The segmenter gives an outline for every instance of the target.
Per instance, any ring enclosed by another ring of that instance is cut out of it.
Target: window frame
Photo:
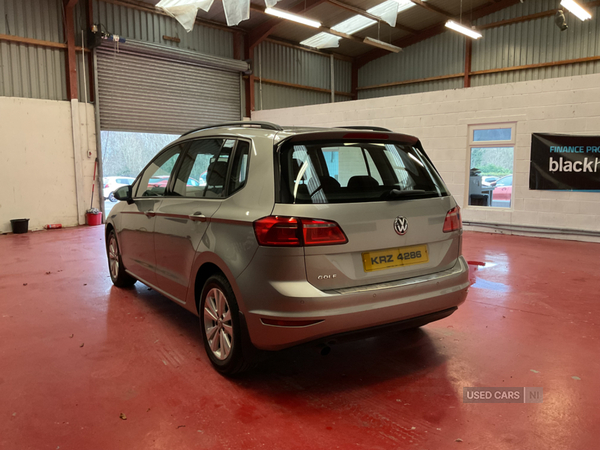
[[[223,200],[242,190],[247,184],[253,144],[251,139],[236,137],[238,136],[211,135],[193,138],[184,142],[186,147],[175,166],[165,192],[164,198],[190,199],[199,200]],[[183,196],[174,194],[173,190],[175,181],[179,174],[183,162],[194,142],[201,140],[211,140],[219,139],[223,140],[219,152],[215,155],[218,159],[222,151],[226,141],[231,140],[235,140],[227,165],[227,173],[224,181],[223,196],[219,197],[209,197]],[[240,141],[244,141],[248,143],[249,147],[245,178],[244,184],[231,193],[229,187],[232,168],[232,163],[236,156],[238,149],[238,145]]]
[[[484,210],[512,210],[514,207],[514,196],[515,192],[514,175],[514,171],[516,164],[516,134],[517,122],[495,122],[491,123],[468,124],[467,129],[468,133],[467,138],[467,152],[466,159],[464,208]],[[512,146],[513,150],[512,160],[513,158],[513,181],[511,195],[510,206],[492,206],[491,204],[487,206],[473,205],[469,205],[470,187],[470,176],[472,152],[473,148],[507,148]],[[511,128],[511,140],[474,141],[474,130],[501,129]]]
[[[509,145],[503,145],[512,143],[513,148],[516,141],[516,122],[501,122],[497,123],[492,123],[472,125],[468,125],[468,147],[480,147],[511,146]],[[511,129],[511,140],[499,140],[477,141],[474,140],[474,130],[487,130],[489,129]]]
[[[177,172],[182,159],[181,157],[187,150],[188,141],[180,142],[176,140],[157,153],[139,173],[132,184],[131,193],[133,200],[139,199],[162,198],[167,197],[167,193],[170,192],[170,185],[172,181],[172,175]],[[159,158],[165,153],[177,146],[181,146],[182,149],[176,161],[166,186],[164,194],[161,196],[154,197],[148,196],[138,196],[139,183],[141,183],[142,176],[149,167]]]

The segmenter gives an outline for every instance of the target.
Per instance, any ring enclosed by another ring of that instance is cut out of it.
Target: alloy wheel
[[[231,352],[233,344],[233,327],[230,307],[225,295],[219,288],[212,288],[208,293],[204,304],[203,319],[203,325],[209,347],[216,358],[220,360],[225,360]]]
[[[109,255],[109,262],[110,272],[113,279],[117,279],[119,272],[119,252],[117,243],[115,235],[111,234],[108,253]]]

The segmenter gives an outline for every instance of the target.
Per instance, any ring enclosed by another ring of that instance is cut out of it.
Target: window
[[[172,194],[176,196],[204,198],[222,198],[241,188],[245,184],[247,172],[249,149],[249,144],[245,141],[237,141],[233,139],[216,139],[212,138],[193,141],[185,155],[175,181]],[[234,149],[236,151],[232,166],[229,185],[229,192],[225,190],[229,166]]]
[[[438,197],[448,195],[447,191],[438,175],[420,149],[404,143],[363,142],[340,142],[330,143],[308,142],[304,144],[294,144],[283,148],[281,156],[281,189],[279,202],[288,203],[340,203],[361,202]]]
[[[170,176],[182,151],[182,145],[176,145],[162,153],[145,169],[136,188],[137,193],[136,197],[159,196],[164,196],[169,180]]]
[[[231,171],[228,194],[230,195],[240,189],[245,185],[247,174],[249,151],[250,146],[248,142],[239,140],[235,150],[235,153]]]
[[[514,162],[515,124],[491,124],[487,125],[473,125],[469,127],[469,182],[468,205],[472,206],[495,207],[512,207],[512,185]]]

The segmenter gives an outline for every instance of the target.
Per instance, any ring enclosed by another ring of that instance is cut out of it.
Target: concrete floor
[[[131,291],[111,287],[104,255],[103,227],[82,227],[0,237],[0,449],[279,449],[361,448],[366,449],[548,449],[591,450],[600,443],[600,368],[599,349],[600,279],[598,272],[600,245],[552,240],[473,233],[465,233],[464,254],[473,264],[473,284],[465,304],[453,316],[418,330],[335,346],[325,358],[310,346],[280,352],[251,373],[231,381],[212,371],[200,342],[197,318],[139,283]],[[468,404],[461,401],[464,386],[544,387],[544,399],[542,404]]]

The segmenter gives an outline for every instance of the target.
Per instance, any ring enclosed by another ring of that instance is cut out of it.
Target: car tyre
[[[115,197],[113,192],[111,192],[108,197],[108,198],[112,203],[113,201],[113,203],[118,201]]]
[[[255,362],[255,350],[249,341],[249,337],[241,325],[240,314],[236,298],[232,288],[225,276],[219,274],[211,276],[206,282],[201,295],[199,312],[200,326],[205,349],[210,360],[215,369],[222,374],[230,376],[245,371],[254,366]]]
[[[131,287],[137,280],[127,273],[123,264],[118,243],[114,229],[111,229],[108,236],[107,243],[107,253],[110,277],[114,285],[118,287]]]

